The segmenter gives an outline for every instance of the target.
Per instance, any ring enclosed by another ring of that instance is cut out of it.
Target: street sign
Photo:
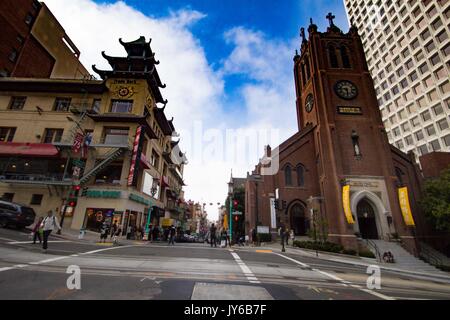
[[[269,234],[270,232],[270,230],[268,226],[257,226],[257,233],[262,234]]]
[[[239,211],[233,211],[232,214],[235,215],[243,215],[243,213]]]

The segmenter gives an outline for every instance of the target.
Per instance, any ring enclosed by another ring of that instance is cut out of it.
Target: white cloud
[[[157,68],[163,83],[167,83],[167,88],[162,90],[163,96],[169,100],[166,110],[168,117],[175,117],[175,126],[181,134],[181,148],[188,151],[187,157],[192,161],[185,168],[186,198],[207,203],[214,203],[214,207],[207,207],[211,218],[217,218],[216,202],[223,202],[226,196],[227,186],[231,167],[236,175],[243,175],[254,167],[264,145],[259,145],[259,152],[253,155],[254,159],[245,164],[224,158],[229,151],[225,145],[222,155],[218,155],[199,157],[196,150],[189,147],[197,143],[194,133],[194,122],[201,121],[205,131],[209,129],[219,129],[224,135],[225,129],[238,128],[255,130],[271,128],[281,129],[281,137],[284,138],[296,131],[295,105],[292,69],[293,44],[275,40],[267,39],[263,33],[238,27],[225,33],[224,40],[233,47],[232,53],[223,62],[222,68],[218,71],[213,69],[208,61],[200,42],[189,29],[194,24],[208,17],[203,13],[188,9],[170,12],[167,17],[157,18],[145,15],[122,1],[110,4],[98,4],[90,0],[46,0],[45,2],[61,23],[69,36],[81,51],[81,61],[90,69],[91,65],[96,64],[98,68],[109,68],[109,64],[100,56],[103,49],[109,55],[123,56],[125,52],[117,40],[121,38],[125,41],[135,40],[142,35],[152,39],[152,48],[156,53],[156,57],[161,63]],[[224,83],[227,76],[232,74],[244,74],[248,79],[248,83],[239,88],[241,105],[233,108],[226,104],[229,99],[224,92]],[[201,148],[206,149],[216,142],[207,142]],[[203,162],[194,160],[203,158]]]

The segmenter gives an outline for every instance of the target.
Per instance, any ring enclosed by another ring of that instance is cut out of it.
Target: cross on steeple
[[[336,18],[331,12],[325,17],[329,20],[330,24],[330,27],[333,27],[334,26],[334,22],[332,21]]]

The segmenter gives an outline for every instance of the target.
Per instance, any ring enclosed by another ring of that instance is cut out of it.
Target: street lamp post
[[[233,183],[231,180],[228,184],[229,205],[229,217],[230,223],[229,221],[230,228],[229,232],[230,236],[230,241],[231,243],[232,235],[232,217],[233,195]]]

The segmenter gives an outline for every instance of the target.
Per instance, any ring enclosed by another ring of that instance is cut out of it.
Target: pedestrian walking
[[[43,220],[41,224],[41,226],[43,230],[43,252],[45,253],[47,252],[48,244],[48,239],[52,231],[55,229],[61,230],[59,223],[52,210],[47,211],[47,215]]]
[[[295,238],[295,234],[293,229],[291,229],[290,233],[290,237],[292,244],[293,246],[294,244]]]
[[[230,235],[229,233],[225,231],[225,235],[226,243],[225,248],[227,245],[228,243],[228,245],[231,249],[231,242]]]
[[[104,221],[100,229],[100,242],[101,242],[105,243],[107,239],[109,231],[108,224]]]
[[[127,240],[131,239],[132,230],[132,226],[130,224],[127,228],[127,232],[126,237]]]
[[[210,243],[212,248],[214,244],[214,247],[217,247],[217,243],[216,234],[217,229],[214,224],[214,222],[211,226],[210,231]]]
[[[175,237],[176,233],[176,230],[174,226],[172,225],[169,230],[169,241],[168,245],[172,244],[173,246],[174,244]]]
[[[117,222],[118,221],[114,221],[113,226],[112,224],[110,238],[112,239],[114,236],[116,232],[118,227]]]
[[[116,231],[113,237],[113,243],[114,245],[118,245],[119,243],[119,239],[121,235],[122,231],[121,227],[119,226],[118,226]]]
[[[252,229],[252,242],[254,246],[257,242],[257,231],[254,227],[254,229]]]
[[[42,220],[43,222],[43,217],[39,217],[38,221],[35,224],[32,230],[33,238],[33,244],[36,244],[36,240],[39,239],[39,243],[41,244],[42,242],[42,238],[41,236],[43,232],[43,229],[41,228]]]

